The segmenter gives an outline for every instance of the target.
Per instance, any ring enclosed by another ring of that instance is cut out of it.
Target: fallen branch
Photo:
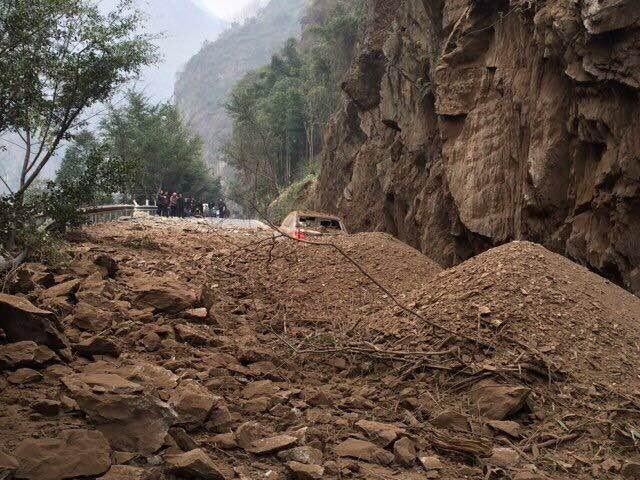
[[[28,253],[26,249],[16,257],[12,259],[8,260],[4,260],[0,258],[0,273],[11,270],[16,268],[22,264],[26,258]]]
[[[553,438],[549,440],[540,443],[532,444],[526,446],[521,449],[525,452],[530,451],[535,447],[540,448],[544,448],[552,446],[556,447],[563,443],[569,442],[574,440],[580,437],[582,435],[579,433],[575,433],[564,436]]]

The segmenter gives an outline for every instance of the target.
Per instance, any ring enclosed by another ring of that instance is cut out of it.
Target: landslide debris
[[[331,240],[333,245],[312,245],[274,238],[270,233],[235,229],[197,221],[137,219],[90,227],[79,241],[68,246],[74,262],[67,268],[49,272],[46,266],[30,266],[2,297],[4,325],[36,321],[31,338],[5,335],[0,343],[0,477],[51,480],[79,478],[179,480],[183,478],[240,479],[266,478],[485,479],[593,479],[635,478],[639,464],[640,414],[639,343],[640,300],[610,282],[536,245],[520,241],[500,247],[445,271],[420,253],[385,234],[363,234]],[[53,275],[55,286],[24,280],[44,273]],[[60,296],[42,296],[43,291],[73,281],[78,288],[59,288]],[[152,238],[161,248],[135,248],[141,238]],[[140,302],[141,288],[154,292]],[[61,344],[50,345],[52,328]]]

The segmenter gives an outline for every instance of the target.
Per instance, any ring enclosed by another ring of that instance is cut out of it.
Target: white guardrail
[[[85,218],[85,224],[93,224],[106,222],[125,217],[132,217],[135,213],[140,212],[146,213],[150,215],[155,215],[157,210],[156,206],[136,205],[104,205],[106,206],[87,207],[81,209],[81,213]]]

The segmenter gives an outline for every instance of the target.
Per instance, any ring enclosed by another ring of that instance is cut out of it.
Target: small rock
[[[360,420],[355,424],[378,444],[383,447],[387,447],[397,439],[399,435],[405,432],[404,429],[391,424],[364,420]]]
[[[235,434],[236,440],[238,444],[241,448],[246,449],[250,447],[254,443],[264,436],[264,429],[259,423],[255,422],[246,422],[238,427]]]
[[[290,448],[298,442],[298,438],[287,435],[280,435],[273,437],[265,438],[254,442],[247,448],[244,449],[250,453],[258,455],[274,453],[283,450]]]
[[[104,277],[114,278],[118,271],[118,265],[116,260],[110,256],[106,254],[101,254],[93,261],[100,269]]]
[[[73,351],[80,355],[91,359],[92,358],[97,355],[106,355],[114,358],[118,358],[121,352],[119,346],[113,341],[107,338],[100,336],[95,336],[79,343],[73,346]]]
[[[194,309],[186,310],[183,315],[187,319],[195,321],[203,321],[208,317],[208,312],[206,308],[196,308]]]
[[[7,381],[12,384],[16,385],[34,383],[41,381],[44,378],[43,375],[36,371],[28,368],[22,368],[12,373],[7,377]]]
[[[77,429],[63,431],[58,438],[28,439],[21,442],[16,449],[15,455],[20,465],[16,473],[16,477],[32,480],[54,480],[81,477],[93,477],[104,474],[110,468],[110,448],[104,436],[98,431]]]
[[[401,465],[408,467],[412,467],[415,461],[417,454],[415,443],[411,439],[404,437],[395,442],[393,448],[395,456],[396,462]]]
[[[98,478],[98,480],[150,480],[150,472],[142,468],[123,465],[115,465],[103,476]]]
[[[242,407],[244,412],[257,414],[258,413],[263,413],[269,410],[270,404],[270,399],[266,397],[257,397],[249,400],[243,403]]]
[[[88,418],[109,440],[114,449],[131,452],[154,453],[162,446],[170,426],[175,425],[176,413],[170,406],[151,395],[146,394],[141,385],[129,381],[119,375],[98,373],[84,373],[65,376],[61,380],[65,393],[75,401]]]
[[[469,431],[469,422],[468,417],[455,411],[448,410],[442,412],[432,419],[431,422],[435,427],[460,431]]]
[[[178,414],[177,424],[192,428],[202,425],[206,420],[215,404],[222,402],[222,399],[211,394],[210,391],[195,381],[191,380],[187,380],[180,383],[170,398],[169,403]]]
[[[225,478],[221,471],[221,467],[214,462],[202,449],[196,449],[182,454],[167,456],[166,461],[171,473],[188,478],[192,478],[206,480],[224,480]]]
[[[280,389],[270,380],[265,380],[248,383],[243,389],[241,393],[242,397],[246,399],[250,399],[255,397],[264,396],[270,396],[276,394]]]
[[[78,329],[84,331],[99,333],[111,327],[115,316],[110,312],[102,310],[86,302],[81,302],[76,305],[71,324]]]
[[[112,455],[113,462],[118,465],[124,465],[134,459],[138,457],[138,455],[134,453],[129,452],[125,452],[115,451]]]
[[[489,419],[494,420],[503,420],[516,413],[522,409],[531,391],[530,389],[523,387],[508,386],[496,383],[492,380],[483,380],[474,385],[471,392],[472,401],[476,404],[480,414]]]
[[[9,342],[33,341],[38,344],[45,345],[55,350],[63,349],[68,347],[68,342],[58,327],[55,317],[52,313],[38,308],[24,298],[0,293],[0,327],[4,332]]]
[[[520,459],[518,452],[510,448],[503,448],[499,447],[492,450],[492,455],[486,461],[487,464],[494,466],[505,468],[509,468],[517,464]]]
[[[61,403],[53,400],[43,399],[32,404],[31,407],[34,411],[42,415],[47,416],[54,416],[58,415],[62,407]]]
[[[370,442],[352,438],[349,438],[338,445],[335,449],[335,453],[340,457],[347,457],[371,463],[374,463],[382,465],[388,465],[392,463],[394,459],[394,455],[392,453],[385,450]]]
[[[78,289],[82,280],[77,279],[73,279],[59,284],[51,287],[43,291],[40,295],[41,299],[54,299],[60,297],[67,297],[74,294]]]
[[[181,342],[189,344],[196,347],[209,345],[211,341],[211,336],[192,325],[179,324],[174,327],[177,337]]]
[[[154,332],[149,332],[142,338],[141,342],[145,349],[149,352],[154,352],[160,350],[162,340],[158,334]]]
[[[334,402],[330,394],[326,391],[322,389],[319,390],[311,393],[305,396],[305,401],[310,405],[315,407],[326,406],[332,406]]]
[[[13,370],[25,367],[36,368],[40,368],[52,363],[59,361],[58,356],[50,349],[43,345],[39,345],[32,341],[24,341],[0,346],[0,371],[5,370]]]
[[[521,426],[517,422],[511,421],[499,421],[488,421],[487,423],[491,428],[495,430],[506,434],[512,437],[516,438],[520,437],[521,433]]]
[[[0,449],[0,480],[9,479],[13,478],[13,474],[15,473],[19,466],[18,460],[4,452]]]
[[[287,462],[287,466],[291,473],[294,478],[298,480],[317,480],[322,478],[324,474],[324,470],[323,466],[306,464],[293,461],[289,461],[291,462]]]
[[[236,435],[232,433],[225,433],[216,435],[210,439],[211,443],[218,448],[225,450],[230,450],[234,449],[238,447],[238,443],[236,441]]]
[[[193,438],[188,435],[186,431],[182,428],[172,427],[174,428],[169,429],[169,434],[173,439],[181,450],[186,451],[190,451],[199,448],[198,444]]]
[[[134,292],[136,292],[135,303],[142,307],[152,307],[157,311],[161,311],[171,313],[178,313],[192,307],[195,303],[197,299],[195,294],[188,286],[179,284],[179,282],[173,282],[169,285],[158,284],[157,278],[144,278],[138,280],[138,285],[134,286]]]
[[[221,433],[228,429],[227,427],[231,421],[231,415],[229,410],[226,405],[219,405],[214,407],[209,416],[209,419],[205,427],[210,431]]]
[[[419,456],[420,463],[426,471],[439,470],[444,468],[444,465],[438,457],[434,456]]]
[[[279,452],[277,456],[281,460],[287,462],[295,462],[303,464],[320,465],[323,459],[323,453],[318,449],[308,446],[303,446]]]

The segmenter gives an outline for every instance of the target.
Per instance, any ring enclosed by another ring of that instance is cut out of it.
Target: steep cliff
[[[343,84],[344,101],[327,130],[316,201],[317,207],[342,212],[353,230],[386,230],[418,247],[444,265],[452,265],[490,247],[515,239],[531,239],[570,257],[639,293],[640,281],[640,4],[633,0],[378,0],[370,2],[368,27],[356,60]]]

